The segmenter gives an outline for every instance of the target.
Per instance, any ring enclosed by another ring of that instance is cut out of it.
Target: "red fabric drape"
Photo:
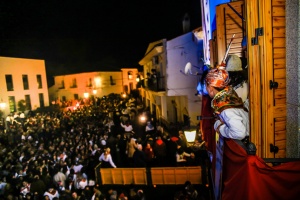
[[[215,166],[216,150],[216,140],[214,126],[215,119],[204,119],[200,121],[200,125],[203,139],[204,140],[206,145],[206,149],[212,153],[213,155],[212,165],[212,169],[213,173],[215,170]],[[202,108],[201,115],[204,117],[213,117],[213,110],[211,107],[211,99],[209,96],[205,95],[203,95],[202,98]]]
[[[203,139],[206,143],[207,150],[213,153],[214,152],[216,147],[215,142],[215,131],[213,126],[215,121],[214,119],[204,119],[200,121],[200,123],[201,131],[203,135]],[[202,108],[201,115],[204,117],[213,117],[213,111],[211,107],[211,99],[209,96],[203,95],[202,98]]]
[[[233,200],[237,199],[250,200],[269,200],[273,199],[280,200],[280,199],[287,200],[291,200],[300,199],[300,162],[292,162],[284,163],[280,165],[272,167],[266,164],[262,159],[257,156],[248,155],[244,149],[233,140],[227,139],[225,141],[223,163],[223,185],[222,200],[226,200],[228,199]]]

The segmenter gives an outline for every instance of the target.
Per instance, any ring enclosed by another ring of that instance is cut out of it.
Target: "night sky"
[[[46,61],[47,76],[89,71],[112,70],[117,70],[124,67],[140,67],[138,63],[144,55],[149,43],[165,38],[169,40],[174,38],[183,34],[182,27],[182,18],[187,11],[191,17],[191,30],[201,26],[201,17],[200,0],[96,0],[67,1],[43,0],[10,0],[0,2],[0,56],[42,59]]]

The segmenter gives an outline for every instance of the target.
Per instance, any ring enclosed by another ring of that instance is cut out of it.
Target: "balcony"
[[[145,82],[141,84],[144,84],[144,87],[150,90],[158,92],[161,91],[165,91],[165,77],[155,77],[153,76],[149,78],[142,80]]]

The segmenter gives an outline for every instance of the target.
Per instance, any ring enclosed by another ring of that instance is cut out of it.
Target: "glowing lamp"
[[[185,130],[184,132],[186,139],[188,143],[193,143],[195,141],[196,135],[196,129],[192,129],[190,130]]]
[[[141,116],[140,119],[141,122],[145,122],[146,121],[146,117],[145,116]]]
[[[1,102],[0,105],[0,109],[5,109],[6,105],[6,103],[5,102]]]
[[[88,98],[89,97],[89,93],[87,92],[84,93],[84,98]]]
[[[97,90],[95,88],[93,91],[94,96],[95,95],[97,94]]]

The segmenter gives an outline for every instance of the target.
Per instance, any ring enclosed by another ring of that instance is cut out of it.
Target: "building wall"
[[[167,41],[167,65],[166,69],[167,79],[167,96],[185,96],[184,101],[177,100],[178,112],[178,119],[183,122],[183,114],[188,115],[191,121],[191,125],[196,125],[198,122],[197,117],[201,112],[201,102],[198,96],[196,96],[196,88],[199,80],[201,76],[195,74],[201,71],[198,70],[202,64],[199,57],[198,52],[198,41],[194,37],[193,33],[189,32],[172,40]],[[188,62],[192,63],[191,73],[185,74],[185,67]]]
[[[156,109],[159,109],[159,113],[162,120],[173,123],[180,122],[184,122],[184,115],[190,116],[190,122],[192,126],[198,124],[197,117],[201,112],[201,103],[199,97],[195,96],[197,84],[201,76],[189,74],[184,74],[186,64],[189,62],[194,66],[192,69],[192,73],[197,73],[202,63],[199,56],[199,43],[201,40],[195,36],[193,32],[188,33],[180,36],[168,41],[166,40],[162,40],[152,43],[150,43],[147,51],[144,57],[140,62],[144,68],[144,76],[146,77],[147,73],[151,73],[152,69],[156,69],[156,72],[159,72],[160,82],[161,85],[158,86],[158,90],[154,91],[147,87],[147,82],[141,92],[141,93],[145,99],[146,106],[150,106],[152,114],[153,112],[151,105],[156,105]]]
[[[101,97],[113,93],[120,93],[124,92],[124,85],[128,86],[128,94],[130,91],[130,83],[132,83],[133,89],[136,89],[136,79],[137,69],[122,69],[122,71],[112,72],[91,72],[74,74],[55,76],[54,79],[55,83],[49,90],[49,94],[51,101],[58,100],[62,101],[64,99],[68,101],[75,99],[75,93],[78,97],[80,99],[84,98],[84,93],[88,93],[89,95],[93,95],[97,97]],[[134,74],[131,80],[128,76],[128,71],[130,71]],[[76,79],[76,86],[75,88],[74,81]],[[62,82],[64,82],[64,87],[62,83]],[[96,91],[96,93],[93,92]]]
[[[11,112],[9,108],[9,96],[15,97],[16,108],[18,109],[18,102],[21,100],[25,100],[25,95],[29,95],[31,102],[31,109],[34,110],[40,107],[40,103],[39,94],[42,94],[44,99],[44,106],[49,106],[48,88],[47,84],[45,64],[44,60],[30,59],[18,58],[4,57],[0,57],[0,83],[1,87],[0,94],[0,101],[6,103],[6,106],[4,111],[6,115]],[[13,85],[13,91],[7,91],[6,75],[12,75]],[[29,89],[24,91],[23,83],[22,75],[27,75],[28,79]],[[41,75],[42,84],[42,88],[38,88],[37,79],[37,75]]]

